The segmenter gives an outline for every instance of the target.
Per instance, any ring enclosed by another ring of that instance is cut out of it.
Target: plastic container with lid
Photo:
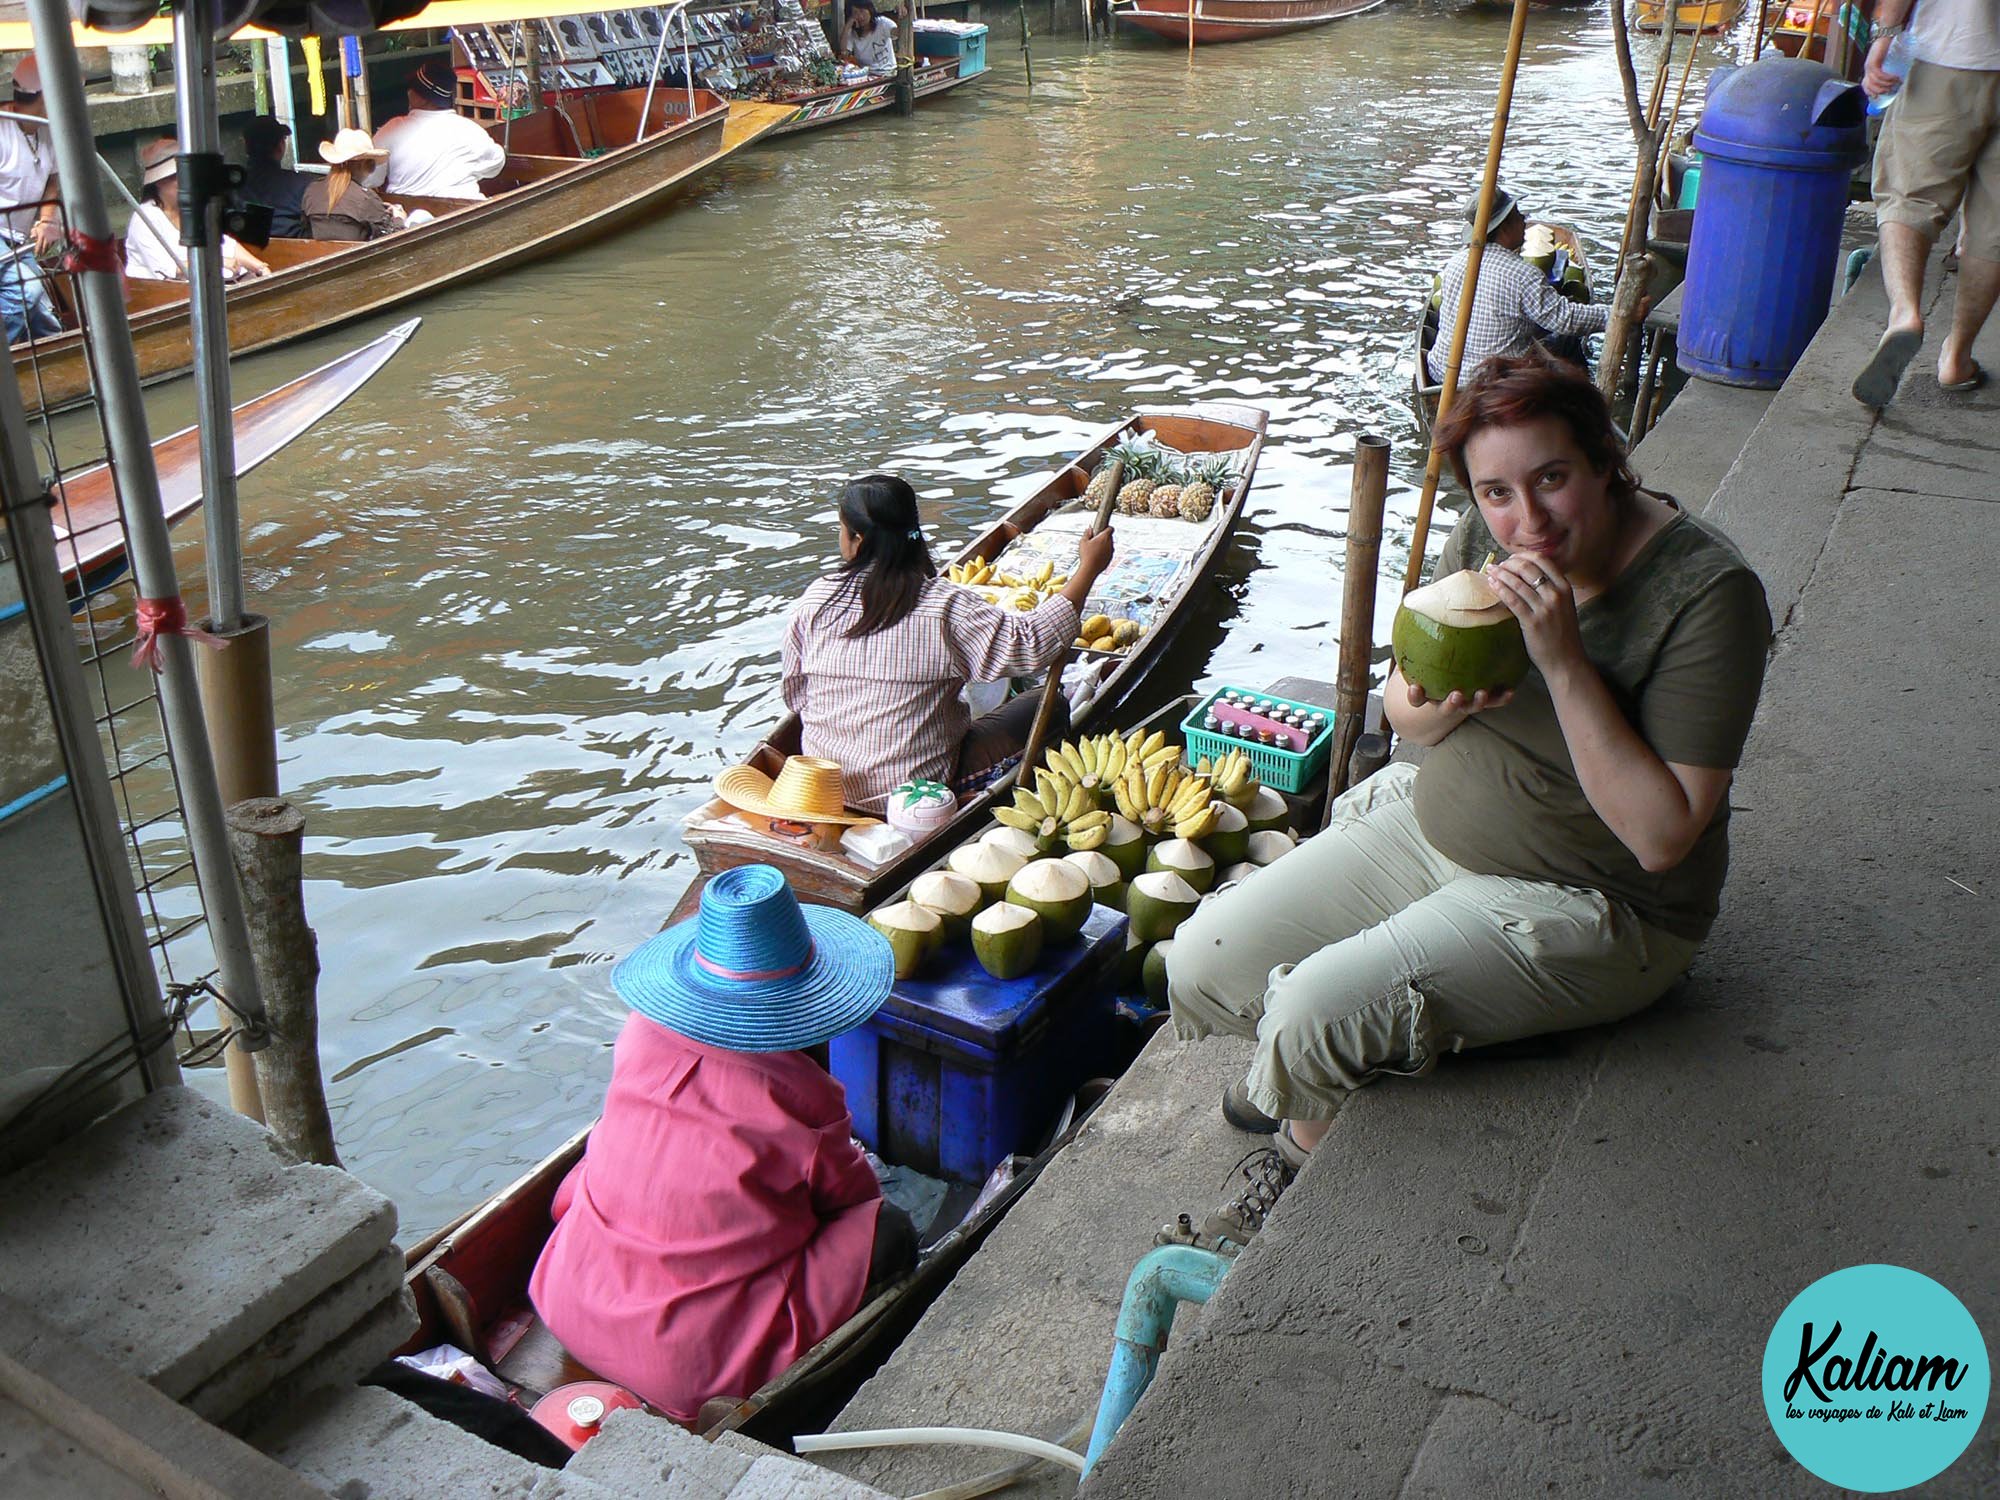
[[[563,1385],[545,1395],[530,1411],[532,1418],[556,1436],[573,1450],[579,1449],[596,1435],[606,1417],[614,1410],[644,1407],[637,1394],[611,1382],[583,1381]]]

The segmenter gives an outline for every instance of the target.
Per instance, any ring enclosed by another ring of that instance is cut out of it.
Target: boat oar
[[[1041,701],[1023,750],[1018,775],[1025,777],[1037,763],[1045,748],[1056,702],[1060,696],[1063,673],[1076,648],[1073,643],[1064,648],[1050,665]],[[1107,527],[1113,505],[1122,481],[1123,459],[1113,457],[1109,466],[1109,483],[1096,511],[1093,525],[1084,535],[1094,535]]]
[[[1494,198],[1527,22],[1528,0],[1514,0],[1507,46],[1489,138],[1485,168],[1437,412],[1433,427],[1441,421],[1455,399]],[[1442,452],[1433,445],[1428,457],[1403,589],[1405,593],[1416,587],[1422,575],[1429,528],[1441,474]]]

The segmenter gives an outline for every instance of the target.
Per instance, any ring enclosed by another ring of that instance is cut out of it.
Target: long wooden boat
[[[236,472],[239,477],[271,457],[344,402],[408,342],[421,321],[412,318],[358,348],[232,409]],[[126,542],[112,467],[105,462],[64,476],[52,489],[57,502],[52,513],[59,564],[76,602],[123,570],[126,564]],[[159,440],[152,446],[163,516],[170,526],[198,509],[203,500],[199,428],[191,426]]]
[[[1666,25],[1668,13],[1672,13],[1674,29],[1679,32],[1709,33],[1722,31],[1735,23],[1744,10],[1744,0],[1635,0],[1634,24],[1641,32],[1661,32]]]
[[[1191,538],[1191,551],[1165,594],[1157,600],[1154,623],[1123,655],[1095,662],[1080,692],[1072,696],[1072,731],[1081,734],[1125,701],[1159,659],[1186,616],[1197,608],[1239,518],[1261,451],[1267,418],[1263,410],[1222,403],[1179,408],[1145,408],[1101,433],[1094,443],[1033,494],[969,543],[954,562],[997,561],[1008,546],[1066,508],[1074,512],[1096,466],[1112,447],[1146,435],[1183,454],[1233,454],[1236,477],[1201,530]],[[761,862],[780,867],[802,898],[860,913],[934,863],[988,818],[990,806],[1013,784],[1011,772],[978,795],[966,797],[952,821],[880,866],[867,866],[847,854],[831,833],[817,832],[789,841],[749,825],[716,800],[691,812],[681,828],[701,872],[680,907],[691,911],[706,877],[739,864]],[[749,761],[773,777],[800,745],[800,721],[789,715],[752,751]]]
[[[1765,17],[1770,43],[1785,55],[1815,61],[1826,61],[1831,37],[1840,17],[1849,7],[1840,0],[1775,0],[1766,6]],[[1858,81],[1865,63],[1867,47],[1864,39],[1847,47],[1847,77]],[[1865,38],[1869,5],[1863,5],[1861,25]]]
[[[790,135],[834,125],[888,110],[895,104],[894,77],[876,77],[856,83],[771,98],[768,102],[789,107],[794,113],[770,132],[774,136]],[[913,82],[918,102],[938,96],[989,75],[984,68],[969,73],[961,72],[961,57],[932,55],[922,52],[923,33],[918,33]]]
[[[488,128],[510,151],[503,171],[488,184],[493,195],[474,203],[402,197],[395,201],[437,214],[431,223],[366,243],[276,239],[261,253],[273,274],[230,286],[226,297],[232,354],[273,347],[465,282],[589,243],[658,210],[735,152],[789,117],[784,106],[727,101],[700,90],[679,90],[656,90],[639,140],[644,89],[608,91]],[[132,339],[142,381],[180,375],[193,361],[185,283],[131,282],[128,291]],[[82,338],[75,330],[14,348],[15,369],[27,409],[59,409],[88,398],[91,384]]]
[[[1112,13],[1119,25],[1185,44],[1212,44],[1250,40],[1316,27],[1376,8],[1385,0],[1113,0]]]

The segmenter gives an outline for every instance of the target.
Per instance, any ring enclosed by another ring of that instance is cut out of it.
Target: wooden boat
[[[1437,304],[1438,288],[1435,280],[1421,303],[1413,339],[1414,359],[1411,378],[1412,409],[1423,437],[1428,441],[1442,393],[1442,383],[1430,380],[1427,361],[1440,332],[1440,310]],[[1592,300],[1591,272],[1582,244],[1574,229],[1566,225],[1548,224],[1560,252],[1566,253],[1572,273],[1566,280],[1565,294],[1582,303]]]
[[[1666,24],[1668,12],[1672,12],[1674,30],[1681,32],[1719,32],[1734,24],[1743,12],[1745,0],[1636,0],[1634,22],[1638,30],[1645,32],[1661,32]]]
[[[1776,0],[1765,8],[1766,23],[1770,44],[1787,56],[1822,62],[1827,59],[1829,42],[1840,15],[1846,7],[1842,0]],[[1851,43],[1847,50],[1847,77],[1858,81],[1865,63],[1867,49],[1866,40]],[[1873,8],[1865,5],[1862,26],[1864,39],[1866,34],[1865,11]]]
[[[837,124],[887,110],[895,104],[894,78],[878,77],[861,82],[771,98],[768,102],[793,108],[793,115],[771,131],[774,136],[790,135]],[[914,77],[914,94],[920,103],[988,75],[987,69],[962,74],[960,57],[931,55],[922,52],[923,34],[918,32]]]
[[[1142,408],[1128,420],[1106,429],[1090,447],[968,545],[953,562],[997,561],[1004,549],[1065,508],[1074,509],[1100,459],[1116,444],[1146,435],[1183,454],[1222,453],[1237,455],[1237,478],[1203,528],[1190,527],[1192,549],[1158,606],[1153,626],[1122,655],[1097,661],[1087,669],[1094,675],[1072,699],[1072,733],[1084,733],[1124,701],[1161,656],[1175,631],[1199,600],[1224,551],[1252,484],[1267,420],[1261,409],[1223,404],[1207,404],[1182,408]],[[837,839],[822,830],[788,841],[741,821],[723,802],[711,800],[685,819],[682,834],[696,857],[701,875],[680,906],[692,911],[703,880],[723,869],[751,862],[771,863],[785,872],[800,897],[857,912],[869,910],[987,821],[991,804],[1011,786],[1011,774],[979,794],[965,798],[951,822],[881,866],[867,866],[846,854]],[[790,715],[750,754],[749,761],[773,777],[800,745],[800,724]]]
[[[261,253],[273,274],[230,286],[226,295],[232,354],[279,345],[456,285],[588,243],[656,211],[736,151],[789,117],[783,106],[725,101],[704,91],[658,90],[653,94],[644,140],[638,140],[644,89],[599,93],[488,128],[509,147],[507,163],[478,203],[399,197],[394,200],[438,215],[431,223],[366,243],[276,239]],[[142,381],[179,375],[193,364],[185,283],[134,282],[127,289],[132,339]],[[26,408],[57,410],[88,398],[91,385],[82,337],[74,330],[12,350]],[[56,276],[58,298],[68,290]]]
[[[301,435],[365,384],[411,337],[421,321],[412,318],[357,349],[233,408],[236,472],[239,478]],[[52,488],[57,501],[52,514],[58,560],[76,603],[125,569],[125,538],[111,466],[105,462],[66,476]],[[198,509],[203,500],[198,427],[188,427],[153,444],[163,516],[170,526]]]
[[[1182,43],[1211,44],[1256,39],[1319,26],[1376,8],[1384,0],[1113,0],[1112,14],[1120,25]]]

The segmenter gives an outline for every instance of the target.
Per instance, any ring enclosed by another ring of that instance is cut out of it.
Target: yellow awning
[[[600,0],[515,0],[435,0],[421,12],[382,28],[385,33],[435,29],[604,12],[606,5]],[[174,31],[169,19],[157,19],[131,31],[104,32],[74,24],[72,30],[78,47],[102,47],[128,45],[171,45]],[[20,3],[0,4],[0,51],[25,51],[33,48],[32,32]],[[231,35],[235,40],[264,40],[279,34],[254,25],[243,27]]]

